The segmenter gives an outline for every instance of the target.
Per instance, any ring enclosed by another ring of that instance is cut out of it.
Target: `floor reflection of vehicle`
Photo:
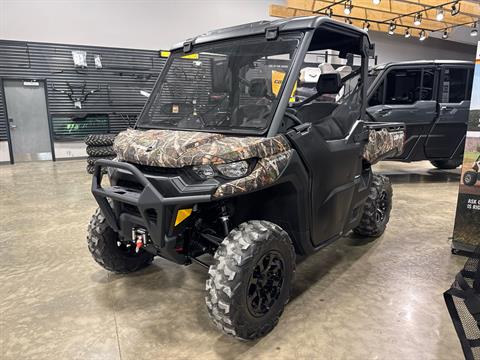
[[[450,169],[458,167],[462,162],[467,126],[474,66],[473,62],[459,61],[414,61],[379,65],[370,71],[369,106],[367,111],[372,120],[384,122],[402,122],[406,124],[407,138],[403,154],[394,159],[407,162],[425,160],[430,160],[433,165],[441,169]]]

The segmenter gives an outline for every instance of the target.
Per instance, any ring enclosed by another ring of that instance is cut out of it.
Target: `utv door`
[[[404,152],[397,158],[412,161],[425,159],[424,148],[424,143],[437,117],[437,104],[435,97],[436,67],[393,67],[389,69],[374,83],[369,98],[369,107],[367,111],[372,120],[382,122],[401,122],[406,124],[406,140]]]
[[[447,159],[452,157],[460,159],[463,152],[467,127],[473,74],[469,67],[458,65],[445,65],[441,67],[441,77],[438,95],[439,109],[439,115],[429,133],[425,146],[425,153],[428,159],[437,158]]]

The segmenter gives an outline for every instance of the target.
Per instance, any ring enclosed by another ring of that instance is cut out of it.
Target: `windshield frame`
[[[160,74],[157,79],[148,99],[138,117],[134,127],[135,129],[152,130],[165,130],[184,131],[247,135],[256,136],[264,136],[269,132],[280,104],[284,96],[284,91],[289,78],[303,43],[305,42],[305,31],[301,30],[289,31],[281,32],[274,41],[278,41],[279,37],[285,39],[290,38],[298,41],[296,46],[292,53],[285,76],[275,100],[272,104],[271,115],[265,127],[261,129],[248,128],[242,129],[238,127],[210,128],[180,128],[167,125],[165,126],[152,126],[152,124],[146,124],[142,126],[142,121],[154,103],[155,95],[160,92],[174,60],[193,53],[209,52],[213,51],[216,46],[220,46],[224,44],[233,44],[239,40],[262,39],[267,41],[264,34],[260,34],[251,35],[239,38],[233,38],[209,42],[196,46],[194,45],[191,51],[186,53],[181,49],[174,50],[170,53]]]

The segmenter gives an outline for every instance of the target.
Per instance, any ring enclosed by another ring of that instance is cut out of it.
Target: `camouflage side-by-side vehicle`
[[[480,155],[472,165],[471,169],[466,171],[463,176],[463,181],[465,185],[470,186],[474,186],[477,182],[479,180],[480,162]]]
[[[363,236],[376,237],[383,233],[388,222],[392,203],[392,189],[388,178],[372,174],[372,164],[386,157],[400,154],[403,150],[404,128],[402,124],[365,122],[367,66],[373,49],[366,32],[328,18],[308,17],[268,22],[264,21],[207,33],[174,47],[135,127],[119,134],[115,141],[116,161],[100,160],[95,163],[92,191],[100,207],[89,224],[88,245],[94,259],[107,270],[122,273],[136,271],[150,264],[155,255],[185,266],[194,262],[209,269],[206,284],[206,303],[210,317],[221,331],[243,339],[253,339],[263,336],[275,327],[289,298],[297,257],[309,255],[351,231]],[[337,53],[344,62],[333,64],[314,64],[326,50]],[[308,78],[298,75],[307,67],[322,70]],[[108,167],[109,186],[102,185],[102,171]]]

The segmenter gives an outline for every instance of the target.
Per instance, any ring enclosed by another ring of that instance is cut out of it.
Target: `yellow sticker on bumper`
[[[191,215],[192,211],[192,208],[188,208],[190,209],[181,209],[177,211],[177,214],[174,227],[175,226],[176,226],[182,222]]]

